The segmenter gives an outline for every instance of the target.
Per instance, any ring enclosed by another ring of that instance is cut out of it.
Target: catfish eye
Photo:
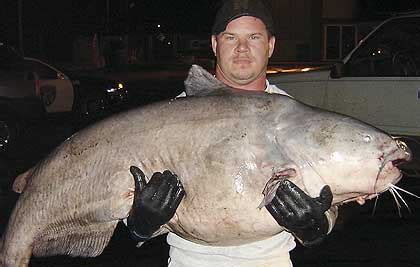
[[[366,135],[363,137],[363,141],[366,143],[367,143],[371,142],[372,138],[370,135]]]

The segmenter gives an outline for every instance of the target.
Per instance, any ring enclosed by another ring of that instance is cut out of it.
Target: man
[[[188,266],[292,266],[288,252],[295,247],[294,236],[305,246],[312,246],[322,241],[332,228],[336,218],[336,208],[330,209],[332,198],[332,193],[328,186],[322,189],[318,198],[311,198],[289,181],[283,181],[279,187],[273,200],[266,207],[275,220],[288,230],[266,240],[239,246],[224,247],[204,246],[185,240],[173,233],[168,234],[167,241],[170,246],[169,267]],[[275,39],[273,32],[273,23],[270,15],[261,2],[254,0],[227,0],[217,13],[212,30],[211,42],[213,51],[217,59],[216,70],[216,78],[233,88],[283,94],[286,93],[269,83],[266,78],[266,72],[268,61],[274,51]],[[148,239],[163,224],[170,220],[174,214],[183,196],[183,190],[177,176],[166,170],[163,174],[155,173],[148,184],[144,184],[144,189],[136,185],[135,200],[128,221],[130,231],[140,242]],[[138,180],[144,181],[142,172],[138,168],[132,167],[131,171]],[[162,195],[161,199],[152,201],[150,196],[158,194]]]

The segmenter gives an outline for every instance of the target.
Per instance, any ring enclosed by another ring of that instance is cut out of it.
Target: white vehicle
[[[12,47],[0,42],[0,152],[5,151],[12,146],[11,144],[16,143],[28,122],[37,121],[44,121],[49,118],[72,118],[87,117],[92,118],[124,104],[127,100],[128,94],[127,89],[121,81],[108,80],[104,77],[96,78],[89,76],[82,79],[73,80],[56,68],[40,60],[33,58],[23,57]]]
[[[19,135],[25,123],[32,120],[41,119],[50,114],[62,114],[72,112],[74,101],[74,89],[71,80],[59,70],[39,60],[32,58],[24,58],[12,47],[0,42],[0,151],[15,141]]]
[[[46,112],[48,113],[71,112],[73,107],[74,97],[74,89],[71,80],[64,73],[42,61],[34,58],[25,57],[24,62],[26,68],[34,73],[35,80],[38,84],[37,86],[39,91],[38,93],[41,99]]]
[[[270,77],[270,81],[297,99],[311,105],[349,115],[369,123],[394,135],[402,135],[420,137],[420,14],[394,17],[383,22],[364,38],[345,58],[342,63],[338,63],[332,67],[305,72],[276,74]]]

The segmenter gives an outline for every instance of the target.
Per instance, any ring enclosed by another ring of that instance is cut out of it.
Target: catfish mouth
[[[406,143],[401,140],[396,140],[396,143],[398,148],[391,152],[388,156],[394,167],[400,167],[405,164],[412,160],[412,153],[410,149],[406,144]]]
[[[411,160],[412,156],[411,152],[404,143],[404,148],[397,142],[398,148],[392,151],[384,157],[380,157],[379,159],[382,163],[379,168],[373,188],[372,192],[367,193],[365,192],[353,192],[353,196],[338,203],[337,204],[339,205],[350,202],[355,201],[361,205],[365,204],[365,201],[372,199],[389,190],[390,184],[395,184],[400,181],[403,175],[399,169],[399,167],[407,163]]]
[[[410,159],[406,159],[398,158],[400,159],[396,159],[391,161],[393,165],[393,166],[398,167],[407,163],[411,160]]]

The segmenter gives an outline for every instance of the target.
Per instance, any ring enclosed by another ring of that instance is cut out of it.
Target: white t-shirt
[[[259,267],[289,267],[293,266],[291,261],[289,252],[296,246],[294,238],[289,232],[284,231],[272,237],[264,240],[237,246],[207,246],[194,243],[181,238],[175,234],[169,233],[167,237],[167,242],[170,246],[169,257],[168,263],[169,267]]]

